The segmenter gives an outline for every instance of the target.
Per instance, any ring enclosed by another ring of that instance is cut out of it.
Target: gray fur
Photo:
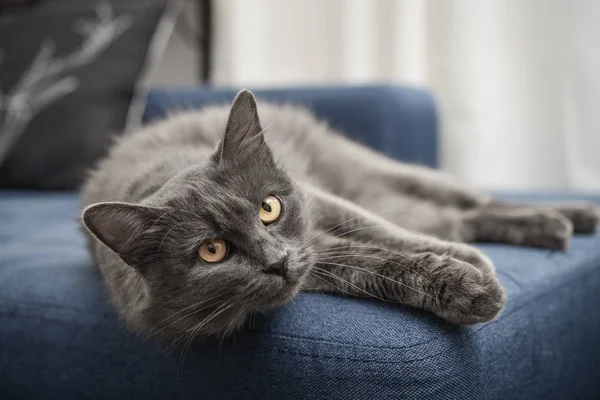
[[[455,324],[471,324],[495,319],[506,299],[491,261],[477,249],[463,243],[481,240],[554,249],[565,249],[573,232],[594,232],[598,223],[598,212],[594,205],[531,206],[504,203],[466,188],[438,171],[396,162],[347,139],[304,110],[292,106],[258,105],[249,91],[241,91],[232,106],[216,106],[176,115],[121,138],[90,176],[82,192],[83,222],[87,229],[90,247],[117,309],[133,329],[152,335],[178,335],[179,339],[197,336],[225,335],[237,329],[253,313],[262,312],[292,299],[302,289],[377,298],[423,308]],[[199,243],[210,238],[222,238],[234,245],[228,258],[219,264],[206,264],[197,257]],[[265,195],[277,195],[284,205],[280,220],[266,226],[258,219],[258,208]],[[284,277],[264,273],[263,267],[280,259],[287,253],[289,273]]]

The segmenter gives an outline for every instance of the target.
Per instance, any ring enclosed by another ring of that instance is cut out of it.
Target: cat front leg
[[[312,187],[305,187],[313,201],[313,216],[316,228],[309,241],[316,262],[306,286],[306,290],[313,290],[378,298],[428,310],[450,322],[458,324],[472,324],[493,319],[502,307],[506,299],[503,289],[496,276],[492,262],[480,251],[465,244],[442,241],[433,237],[405,230],[366,210],[346,200]]]
[[[349,201],[311,186],[303,186],[313,203],[313,211],[312,216],[317,229],[325,232],[319,235],[314,231],[310,241],[314,241],[321,235],[326,234],[340,238],[350,239],[360,242],[375,242],[386,248],[401,251],[415,253],[433,253],[441,256],[449,255],[469,263],[479,269],[482,273],[495,275],[495,269],[491,261],[482,252],[467,244],[443,240],[433,236],[403,228],[390,222],[381,216],[375,214]],[[466,228],[461,220],[458,233],[463,242],[467,235],[472,239],[475,235],[474,228],[470,226]],[[461,219],[466,218],[460,215]]]
[[[390,301],[430,311],[450,323],[461,325],[469,325],[492,320],[498,315],[506,300],[504,290],[494,274],[482,270],[466,261],[454,257],[448,254],[441,255],[430,252],[415,253],[410,251],[396,251],[385,248],[379,242],[367,243],[323,234],[314,244],[314,256],[315,264],[306,283],[306,290],[319,291],[345,295],[374,298],[385,301]]]

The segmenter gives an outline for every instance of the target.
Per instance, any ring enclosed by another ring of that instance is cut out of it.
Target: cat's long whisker
[[[357,219],[363,218],[363,216],[355,216],[335,225],[332,227],[321,233],[320,235],[313,239],[311,241],[304,245],[304,248],[308,247],[323,236],[331,232],[336,228],[340,227],[345,224],[349,222],[353,221]],[[410,208],[408,207],[404,207],[400,208],[393,208],[380,211],[378,211],[379,214],[383,213],[396,212],[406,210]]]
[[[389,302],[393,303],[398,304],[398,302],[392,301],[381,297],[367,291],[355,285],[349,281],[342,278],[330,272],[320,268],[315,267],[312,272],[323,274],[340,281],[361,292],[366,294],[368,296],[385,302]],[[334,285],[320,277],[316,275],[312,275],[319,278],[328,284],[334,286],[339,290],[349,295],[354,296],[354,295],[347,291]]]
[[[338,238],[354,232],[359,231],[364,229],[381,228],[385,229],[385,227],[381,225],[372,225],[374,226],[363,227],[348,231],[333,237]],[[416,234],[433,239],[438,240],[440,240],[434,236],[414,230],[408,229],[402,227],[400,228]]]
[[[396,255],[412,261],[415,260],[405,254],[384,247],[369,245],[361,245],[351,244],[353,245],[332,247],[328,248],[326,252],[314,252],[313,255],[318,255],[329,254],[331,250],[348,250],[352,249],[353,250],[358,248],[367,250],[370,249],[384,251],[388,253]],[[417,265],[422,266],[419,262]],[[340,252],[340,254],[346,254],[341,252]]]
[[[158,328],[162,325],[168,323],[169,320],[186,311],[191,308],[195,308],[210,300],[217,298],[219,296],[216,296],[209,299],[192,304],[167,316],[161,321],[148,331],[148,336],[151,336],[156,333],[157,334],[163,330],[176,323],[183,319],[187,318],[189,315],[193,315],[194,313],[203,310],[195,310],[191,313],[180,318],[170,323],[166,327]],[[157,311],[167,306],[166,305],[157,309]]]
[[[148,334],[147,337],[155,336],[159,334],[163,331],[167,329],[175,324],[180,321],[189,318],[198,313],[209,309],[218,305],[218,303],[216,303],[209,306],[196,310],[193,311],[183,316],[169,324],[161,328],[157,331],[152,334]]]
[[[386,299],[369,292],[355,285],[349,281],[338,276],[330,272],[320,268],[314,268],[314,272],[324,274],[330,277],[342,282],[359,291],[366,294],[367,297],[374,298],[381,301],[388,302],[396,304],[404,304],[400,301],[398,302]],[[335,287],[345,293],[354,297],[356,296],[347,291],[343,289],[333,285],[325,280],[323,280],[327,283]]]
[[[197,329],[201,329],[205,323],[210,322],[209,319],[212,319],[215,314],[219,312],[223,311],[227,309],[233,305],[233,299],[228,299],[230,300],[226,301],[210,313],[201,321],[190,328],[186,330],[175,339],[165,350],[171,348],[164,357],[166,357],[172,353],[179,343],[187,338],[191,334],[195,333]]]
[[[180,367],[178,368],[183,369],[183,366],[187,352],[191,346],[191,344],[199,331],[209,322],[215,318],[219,315],[223,313],[233,306],[233,302],[228,306],[224,308],[211,317],[210,315],[200,324],[198,324],[196,328],[191,331],[188,335],[183,334],[188,337],[187,341],[184,345],[181,356]],[[185,336],[184,339],[185,341]],[[173,349],[174,350],[175,346]]]
[[[314,243],[319,239],[325,235],[331,232],[336,228],[340,227],[345,224],[354,220],[361,218],[360,216],[356,216],[356,217],[351,218],[336,225],[323,232],[319,235],[304,245],[304,249],[308,247]]]
[[[166,301],[156,308],[152,310],[154,311],[158,311],[170,306],[178,304],[185,298],[185,294],[189,296],[189,289],[188,289],[184,287],[180,289],[173,292],[173,296],[174,295],[179,297],[177,302],[173,301]],[[206,301],[210,301],[210,300],[218,297],[218,295],[215,295],[215,296],[195,304],[201,304]],[[171,316],[166,317],[170,319]],[[180,311],[176,312],[179,313]]]
[[[390,263],[397,266],[401,268],[405,268],[406,266],[391,260],[370,254],[358,253],[356,254],[342,254],[324,255],[324,257],[314,259],[317,263],[320,261],[340,258],[351,257],[361,257],[380,260],[381,261]],[[430,279],[422,274],[416,271],[410,271],[425,280],[429,283],[431,283]],[[406,256],[405,258],[413,262],[420,267],[420,263]]]
[[[374,254],[370,253],[366,251],[357,251],[353,252],[349,251],[335,251],[320,253],[313,253],[314,260],[318,261],[322,259],[338,258],[349,257],[365,257],[373,259],[377,259],[383,261],[391,263],[400,267],[405,268],[406,266],[394,261],[387,258],[379,257]],[[397,254],[397,256],[401,257],[413,263],[417,266],[421,268],[425,265],[422,263],[406,255],[401,254]],[[424,275],[423,278],[428,279]],[[416,273],[418,271],[412,271]]]
[[[319,287],[315,285],[314,287],[305,287],[305,290],[308,291],[314,291],[318,290],[322,295],[325,295],[325,292]],[[313,268],[309,273],[310,276],[317,278],[326,283],[329,284],[329,283],[319,276],[315,274],[315,267],[313,267]],[[332,285],[332,286],[336,287],[333,285]]]
[[[349,230],[333,236],[335,238],[339,238],[348,235],[348,234],[363,230],[380,228],[384,228],[383,226],[379,225],[373,225],[371,226],[361,227]]]
[[[198,331],[204,327],[208,323],[217,317],[222,314],[234,305],[235,298],[233,298],[228,301],[224,303],[212,312],[202,321],[186,331],[177,338],[170,346],[173,346],[173,348],[167,355],[171,353],[175,348],[178,344],[185,340],[189,337],[188,343],[191,343],[191,341]],[[186,348],[184,345],[184,351]]]
[[[148,332],[149,336],[157,334],[180,321],[186,318],[188,318],[196,313],[212,307],[212,305],[198,310],[194,310],[194,311],[181,317],[156,331],[158,328],[172,318],[190,309],[191,308],[195,308],[199,306],[217,298],[221,296],[220,294],[196,303],[195,303],[190,306],[184,308],[172,314],[167,317]]]
[[[422,269],[424,265],[422,262],[419,262],[407,255],[387,248],[377,246],[367,245],[353,245],[349,246],[341,246],[328,248],[326,252],[314,252],[313,255],[315,256],[332,255],[369,255],[374,256],[370,254],[360,253],[353,253],[341,252],[329,251],[330,250],[347,250],[351,249],[353,250],[356,248],[368,250],[370,249],[384,251],[391,254],[396,255],[403,258],[413,262]],[[429,279],[421,274],[418,274],[423,278],[429,281]],[[386,259],[386,261],[392,261]]]
[[[233,325],[237,320],[239,318],[247,312],[245,311],[247,311],[245,306],[242,306],[239,311],[231,320],[224,332],[219,343],[218,350],[217,354],[219,354],[223,342],[226,336],[228,335],[229,331]]]
[[[313,253],[313,257],[317,257],[317,261],[321,257],[332,257],[355,256],[368,256],[371,258],[379,257],[376,254],[368,252],[368,250],[360,251],[335,251],[319,253]],[[424,267],[424,264],[411,257],[407,255],[401,254],[390,253],[407,260],[412,262],[416,265],[420,267]],[[395,265],[399,265],[396,262],[387,258],[377,258],[383,261],[394,263]],[[404,264],[400,266],[405,267]]]
[[[314,252],[313,255],[315,256],[332,255],[372,255],[372,254],[361,252],[355,252],[353,253],[341,251],[332,251],[335,250],[345,250],[364,249],[365,252],[370,249],[383,251],[398,256],[416,263],[416,265],[422,268],[423,264],[419,262],[407,255],[393,250],[382,247],[377,246],[365,245],[352,245],[348,246],[333,247],[326,249],[329,251],[321,252]],[[386,259],[386,261],[392,261],[387,259]]]
[[[388,277],[366,269],[358,267],[345,264],[329,262],[327,261],[319,261],[320,264],[333,265],[357,270],[376,276],[394,283],[407,288],[427,297],[432,298],[434,297],[408,285]]]
[[[329,286],[332,286],[341,292],[345,293],[353,297],[357,297],[357,296],[333,284],[325,279],[318,274],[321,273],[325,270],[322,270],[319,272],[316,268],[311,271],[311,275],[316,278],[317,278]],[[322,291],[321,289],[321,294],[326,294]]]

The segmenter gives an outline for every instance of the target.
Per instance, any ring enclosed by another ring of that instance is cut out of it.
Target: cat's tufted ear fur
[[[228,161],[241,161],[250,157],[254,159],[261,158],[264,160],[272,161],[272,154],[265,141],[258,114],[256,101],[253,94],[248,90],[243,89],[237,94],[233,102],[224,134],[215,154],[214,158],[217,162]]]
[[[139,270],[146,264],[145,258],[151,255],[156,255],[155,249],[162,231],[158,223],[165,210],[127,203],[113,202],[105,202],[91,205],[83,211],[82,220],[87,229],[104,244],[117,254],[123,261]]]

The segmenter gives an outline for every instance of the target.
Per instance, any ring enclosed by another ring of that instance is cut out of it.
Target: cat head
[[[183,171],[171,179],[153,195],[139,204],[117,203],[100,203],[89,206],[83,213],[83,222],[90,232],[143,277],[147,295],[142,320],[137,322],[142,328],[174,334],[194,329],[198,335],[227,334],[239,326],[249,314],[265,310],[288,301],[298,292],[311,264],[311,255],[305,248],[309,227],[308,208],[303,195],[293,180],[277,165],[263,135],[254,98],[250,91],[241,91],[234,100],[223,137],[213,155],[203,163]]]

